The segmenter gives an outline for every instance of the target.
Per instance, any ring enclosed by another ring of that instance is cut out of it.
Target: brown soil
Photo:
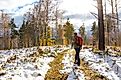
[[[61,63],[63,59],[65,52],[67,52],[67,50],[61,53],[58,53],[58,56],[49,64],[51,68],[49,69],[45,77],[45,80],[66,80],[66,79],[68,75],[66,74],[60,74],[59,70],[62,70],[63,66],[63,64]]]

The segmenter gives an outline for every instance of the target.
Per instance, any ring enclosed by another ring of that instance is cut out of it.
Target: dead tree
[[[99,50],[103,50],[104,52],[105,48],[105,42],[104,29],[104,24],[103,15],[103,11],[102,0],[97,0],[98,8],[98,25],[99,29],[98,27],[99,31],[99,45],[98,43]]]

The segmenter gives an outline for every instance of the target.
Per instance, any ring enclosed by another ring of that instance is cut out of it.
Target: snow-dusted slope
[[[45,75],[50,68],[51,67],[47,64],[54,60],[54,57],[49,55],[51,55],[51,53],[55,55],[57,55],[57,53],[61,52],[69,48],[63,48],[65,49],[54,47],[40,47],[42,50],[47,52],[48,50],[48,53],[43,55],[44,56],[36,57],[27,57],[31,54],[37,52],[38,54],[37,49],[37,47],[32,47],[34,48],[25,48],[21,49],[5,50],[1,50],[0,53],[0,80],[17,80],[15,79],[20,80],[44,80],[45,76]],[[9,60],[9,58],[13,59],[15,60]]]
[[[88,64],[91,69],[95,71],[101,75],[105,76],[106,77],[111,80],[121,80],[121,79],[115,72],[113,68],[109,65],[110,63],[111,62],[107,63],[106,58],[102,57],[102,58],[98,56],[100,55],[95,54],[91,51],[88,49],[83,49],[85,50],[81,50],[80,54],[80,58],[83,59],[84,59],[85,63]],[[78,69],[74,69],[74,63],[73,65],[74,56],[71,54],[69,53],[73,53],[73,51],[69,51],[68,54],[65,55],[63,61],[61,62],[65,65],[64,66],[63,70],[60,70],[61,73],[65,73],[69,75],[68,76],[67,80],[75,80],[75,79],[77,76],[79,80],[85,80],[85,75],[82,71]],[[120,74],[120,70],[119,68],[118,74]],[[120,65],[118,62],[117,65]],[[116,59],[118,59],[117,57]]]
[[[89,49],[84,49],[86,50],[82,50],[80,53],[80,57],[84,59],[84,61],[86,61],[90,68],[91,68],[96,71],[102,75],[106,76],[108,79],[113,80],[120,80],[120,79],[116,74],[115,72],[114,74],[114,70],[109,66],[109,64],[104,61],[104,58],[100,58],[96,56],[93,52],[89,51]]]
[[[51,67],[47,64],[54,60],[53,59],[55,58],[53,57],[59,55],[56,53],[59,53],[70,48],[65,47],[58,47],[60,48],[54,47],[50,47],[44,46],[46,47],[40,47],[43,51],[48,52],[48,53],[38,57],[37,58],[33,57],[27,57],[31,54],[37,52],[37,47],[29,48],[18,49],[8,50],[1,50],[0,53],[0,80],[35,80],[44,80],[45,76],[45,75],[50,68]],[[99,73],[100,74],[105,76],[111,80],[121,80],[120,76],[121,72],[120,67],[121,69],[121,64],[120,57],[111,57],[113,56],[100,57],[99,55],[95,54],[88,49],[83,49],[85,50],[81,50],[80,55],[80,56],[82,60],[83,58],[87,65],[88,64],[91,69]],[[75,79],[78,75],[78,79],[81,80],[85,80],[85,75],[81,70],[77,69],[75,69],[75,67],[73,63],[74,59],[74,55],[72,54],[74,50],[68,50],[67,54],[65,54],[65,55],[62,62],[64,65],[63,70],[60,70],[60,73],[64,73],[68,74],[68,76],[67,80],[75,80]],[[114,63],[112,62],[111,64],[111,60],[113,60],[115,61],[115,65],[114,66],[110,65]],[[13,60],[9,61],[9,57],[10,58],[12,57]],[[115,73],[117,70],[117,74]],[[36,59],[35,61],[33,60]]]

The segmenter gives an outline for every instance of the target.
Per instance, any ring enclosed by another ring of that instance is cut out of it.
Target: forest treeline
[[[61,3],[61,1],[59,0],[40,0],[36,5],[35,3],[34,8],[30,8],[28,12],[24,14],[23,18],[23,22],[19,29],[18,30],[18,26],[15,24],[15,20],[14,18],[10,18],[8,14],[3,11],[1,11],[1,20],[2,22],[0,23],[1,27],[0,42],[0,49],[6,49],[21,48],[25,47],[42,46],[62,45],[67,45],[71,44],[72,37],[75,30],[75,26],[74,25],[69,19],[69,17],[64,23],[63,16],[65,12],[65,11],[60,9],[59,6]],[[117,7],[121,6],[118,4],[118,0],[108,0],[112,9],[112,12],[108,13],[110,14],[107,14],[106,9],[106,2],[103,3],[103,6],[105,14],[103,15],[104,19],[104,23],[105,45],[108,46],[121,46],[121,40],[120,21],[118,12],[119,8]],[[84,23],[78,28],[79,32],[83,38],[84,40],[84,45],[98,45],[99,41],[99,27],[96,21],[95,21],[88,27],[92,28],[90,29],[91,35],[87,34],[86,27]],[[94,13],[93,14],[95,17]]]

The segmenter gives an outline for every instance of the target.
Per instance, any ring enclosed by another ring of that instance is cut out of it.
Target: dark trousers
[[[80,51],[80,48],[75,48],[76,53],[75,56],[75,62],[79,67],[80,65],[80,59],[79,55]]]

